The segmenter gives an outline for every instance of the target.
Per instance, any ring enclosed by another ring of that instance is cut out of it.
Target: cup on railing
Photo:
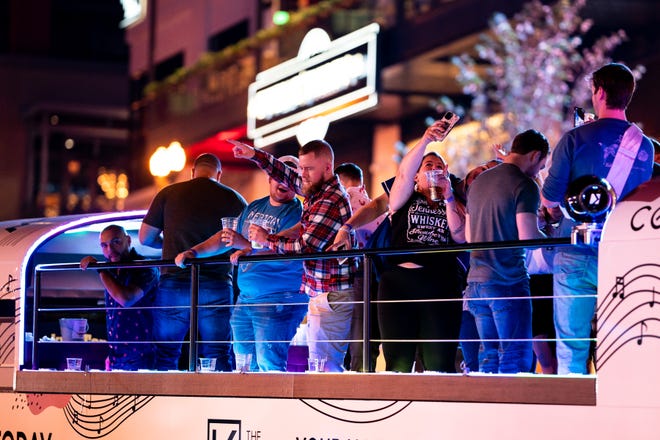
[[[216,367],[216,358],[199,358],[198,361],[198,370],[201,372],[206,372],[215,371]]]
[[[252,354],[250,353],[244,354],[246,353],[235,353],[236,369],[235,371],[243,373],[250,371],[250,369],[252,358]]]
[[[223,229],[230,229],[236,231],[238,228],[238,217],[223,217],[221,220]]]
[[[71,358],[67,357],[66,360],[66,370],[69,371],[80,371],[82,366],[82,358]]]
[[[310,356],[308,359],[308,371],[311,372],[324,372],[325,370],[326,358],[324,357],[314,356]]]

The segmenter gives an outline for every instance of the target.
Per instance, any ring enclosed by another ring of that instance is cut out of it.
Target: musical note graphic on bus
[[[660,288],[660,264],[649,263],[635,266],[623,275],[616,276],[613,284],[604,302],[600,304],[597,310],[597,318],[598,340],[596,348],[596,370],[602,369],[613,356],[626,345],[632,342],[639,346],[643,346],[645,341],[651,339],[660,339],[660,307],[654,308],[655,304],[660,304],[660,297],[656,294]]]

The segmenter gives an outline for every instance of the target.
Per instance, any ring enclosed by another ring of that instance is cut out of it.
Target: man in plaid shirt
[[[266,246],[278,253],[305,253],[322,252],[332,245],[335,235],[352,214],[348,196],[334,173],[334,154],[331,146],[323,140],[313,140],[299,149],[299,170],[294,170],[268,153],[234,141],[234,155],[238,158],[250,159],[277,181],[290,187],[305,198],[300,226],[292,234],[282,235],[268,234],[266,230],[251,224],[249,238]],[[326,359],[325,371],[343,371],[343,363],[347,348],[353,306],[352,302],[352,274],[355,264],[352,258],[340,265],[336,258],[319,260],[305,260],[301,291],[310,297],[308,312],[308,345],[311,359]]]

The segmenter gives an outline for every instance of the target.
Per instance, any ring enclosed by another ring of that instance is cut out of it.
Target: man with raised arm
[[[337,232],[352,214],[348,196],[334,173],[334,153],[331,146],[323,140],[314,140],[299,148],[299,170],[292,169],[268,153],[234,141],[234,157],[252,160],[275,180],[291,188],[305,197],[300,227],[293,237],[267,233],[264,229],[254,225],[250,227],[250,238],[279,253],[286,254],[312,253],[325,251],[332,243]],[[311,358],[326,359],[325,371],[343,371],[343,363],[347,348],[353,304],[352,292],[353,260],[349,259],[343,265],[333,258],[318,260],[305,260],[301,291],[310,297],[308,311],[308,344]]]

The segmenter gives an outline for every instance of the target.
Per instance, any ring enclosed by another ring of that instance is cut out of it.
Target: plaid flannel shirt
[[[268,247],[280,254],[321,252],[331,245],[340,227],[349,219],[352,214],[348,196],[335,174],[331,179],[325,182],[319,191],[305,198],[301,222],[301,233],[299,238],[292,239],[273,234],[268,237]],[[337,259],[305,260],[301,289],[301,293],[305,293],[311,297],[327,292],[347,289],[351,287],[353,273],[355,269],[356,260],[352,258],[340,266]],[[301,195],[302,178],[297,171],[287,166],[271,155],[261,150],[255,150],[255,155],[252,160],[275,180],[294,189],[296,193]]]

